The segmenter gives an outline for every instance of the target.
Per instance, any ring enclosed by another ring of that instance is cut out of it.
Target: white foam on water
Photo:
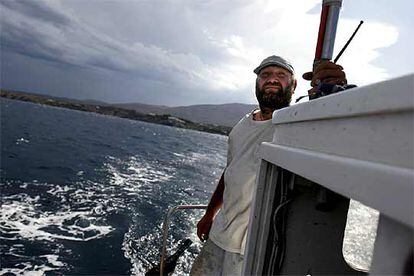
[[[163,238],[162,223],[159,223],[154,229],[144,236],[138,237],[132,228],[124,235],[123,248],[125,257],[130,260],[132,266],[131,275],[142,275],[151,268],[153,264],[158,264],[160,261],[160,255]],[[203,212],[198,210],[196,211],[186,211],[175,214],[179,220],[183,221],[188,226],[188,230],[185,230],[180,239],[190,238],[194,243],[185,252],[179,259],[173,275],[178,276],[185,275],[189,275],[194,259],[201,250],[202,244],[198,238],[196,232],[196,224],[202,216]],[[176,239],[179,238],[173,235],[177,233],[177,227],[172,220],[171,223],[167,240],[167,255],[169,255],[176,251],[179,243]]]
[[[40,210],[40,206],[39,202],[40,196],[32,197],[25,194],[19,194],[3,198],[2,210],[0,218],[0,231],[2,234],[1,239],[10,240],[16,240],[21,238],[29,240],[40,240],[53,241],[57,239],[77,241],[87,241],[100,238],[108,234],[114,230],[111,226],[99,225],[95,224],[95,218],[91,216],[91,211],[58,211],[53,213]]]
[[[224,164],[226,161],[226,157],[219,153],[210,152],[206,153],[195,152],[191,152],[186,154],[182,154],[174,153],[174,157],[175,155],[179,161],[187,165],[196,166],[196,167],[200,167],[200,165],[209,166],[210,166],[210,164],[214,165],[215,168],[217,163],[218,164]]]
[[[28,187],[28,183],[22,183],[19,187],[22,189],[26,189]]]
[[[47,255],[43,255],[39,257],[43,257],[47,258],[48,262],[54,266],[57,267],[63,267],[64,265],[64,263],[60,261],[58,261],[58,258],[59,256],[49,254]]]
[[[189,226],[190,226],[190,230],[186,234],[186,238],[192,239],[193,243],[190,249],[186,250],[184,254],[180,258],[176,268],[172,276],[189,275],[193,262],[201,250],[203,243],[199,239],[196,232],[196,226],[199,221],[204,213],[204,211],[197,210],[199,211],[192,211],[181,214],[183,220],[187,221]],[[169,252],[173,252],[173,250]]]
[[[131,275],[143,275],[152,265],[159,262],[160,247],[162,242],[162,226],[160,222],[154,229],[143,236],[137,238],[133,225],[130,229],[124,236],[123,249],[126,258],[130,260],[132,266]],[[181,239],[190,238],[193,242],[190,250],[186,250],[179,260],[177,266],[173,275],[188,275],[196,255],[200,250],[202,245],[196,234],[196,224],[202,216],[202,212],[198,211],[187,211],[176,214],[184,224],[188,226],[186,229],[177,229],[173,221],[170,226],[170,230],[167,245],[169,255],[176,250],[178,243],[177,239]],[[113,174],[113,183],[118,185],[129,186],[132,181],[144,184],[167,180],[172,177],[165,172],[165,166],[161,172],[157,167],[147,164],[143,164],[135,158],[131,158],[127,164],[127,172],[120,172],[117,165],[108,166],[108,170]],[[178,162],[190,165],[197,166],[202,163],[206,165],[217,162],[218,157],[214,154],[193,152],[188,154],[172,153]],[[183,189],[190,193],[194,190],[193,186]]]
[[[34,190],[32,185],[49,188],[44,196],[53,197],[53,203],[59,203],[58,210],[45,211],[52,206],[41,206],[46,202],[42,195],[33,197],[23,193],[3,197],[0,225],[1,239],[10,240],[16,243],[20,240],[54,242],[61,240],[66,240],[83,242],[104,237],[114,230],[111,226],[103,225],[102,217],[114,210],[129,208],[126,204],[126,196],[139,196],[140,190],[143,185],[149,185],[166,182],[175,176],[177,164],[162,165],[156,161],[148,162],[134,156],[124,159],[107,156],[107,162],[102,169],[109,174],[109,182],[99,183],[88,180],[68,185],[60,185],[34,182],[20,184],[21,188]],[[123,248],[125,256],[130,260],[133,266],[132,273],[136,275],[142,275],[151,265],[148,260],[158,263],[161,238],[161,225],[159,225],[150,233],[141,237],[136,237],[136,233],[127,233],[124,238]],[[200,219],[192,216],[184,218],[185,222],[193,225],[191,232],[178,230],[179,234],[174,236],[170,233],[168,245],[168,252],[174,252],[178,244],[175,239],[190,237],[194,242],[191,250],[186,252],[180,259],[174,275],[180,275],[187,274],[194,258],[194,250],[198,251],[201,245],[195,233],[195,223]],[[58,255],[43,255],[45,264],[36,266],[28,257],[22,257],[19,268],[8,268],[0,273],[13,273],[21,275],[42,275],[46,272],[57,269],[65,265],[58,259]],[[215,156],[210,154],[194,153],[187,156],[178,153],[173,156],[179,159],[196,164],[204,163],[207,165],[214,161]],[[13,244],[8,250],[8,254],[13,253],[13,248],[19,248]],[[82,176],[84,171],[79,171],[77,175]]]
[[[29,140],[22,137],[22,138],[17,139],[15,143],[18,145],[27,143],[31,142]]]
[[[191,153],[187,155],[185,160],[184,161],[185,163],[190,164],[194,164],[196,165],[201,163],[199,162],[204,162],[212,160],[210,154],[203,153],[191,152]]]
[[[40,276],[45,275],[46,272],[62,269],[61,268],[66,267],[64,263],[58,260],[59,256],[50,254],[47,255],[41,255],[36,258],[40,259],[44,259],[48,264],[35,265],[28,262],[23,262],[19,263],[20,268],[4,268],[0,271],[0,275],[12,274],[17,275]],[[24,257],[26,256],[21,256],[14,254],[12,254],[18,257]]]
[[[160,250],[162,243],[162,230],[160,223],[154,230],[143,236],[137,237],[133,229],[130,228],[128,232],[124,235],[123,248],[125,257],[130,260],[132,267],[131,271],[131,275],[143,275],[154,265],[159,264],[160,260]],[[167,247],[169,253],[175,250],[177,244],[172,244],[173,237],[171,233],[169,233]],[[177,268],[182,265],[179,263],[181,262],[177,263]]]
[[[46,192],[52,195],[56,196],[60,194],[65,193],[65,194],[69,192],[70,190],[73,190],[73,187],[72,189],[68,186],[66,185],[64,186],[60,186],[58,185],[56,186]]]
[[[100,216],[104,215],[114,210],[118,207],[112,204],[115,199],[120,196],[113,188],[112,186],[105,183],[98,183],[91,181],[84,182],[76,182],[74,187],[64,186],[55,186],[46,192],[60,199],[62,209],[70,210],[71,208],[69,204],[65,205],[66,201],[77,202],[76,211],[89,211],[89,215]],[[74,188],[79,187],[81,188]]]
[[[129,191],[128,195],[139,194],[143,185],[153,184],[159,182],[166,182],[174,176],[176,168],[182,163],[197,167],[201,164],[208,167],[212,164],[223,161],[222,158],[215,153],[203,153],[193,152],[187,154],[173,153],[175,161],[173,167],[163,166],[156,166],[159,164],[142,161],[137,157],[131,157],[124,159],[109,158],[105,166],[106,171],[110,173],[110,185],[114,187],[120,188],[124,191]],[[124,236],[123,247],[125,257],[130,260],[132,266],[131,275],[143,275],[154,264],[159,262],[159,257],[160,247],[162,240],[162,230],[161,223],[151,230],[143,236],[137,236],[136,229],[141,227],[138,225],[132,225],[129,230]],[[180,258],[175,271],[173,275],[188,275],[196,255],[200,250],[202,245],[196,234],[196,224],[202,216],[201,211],[190,211],[177,214],[187,229],[177,229],[177,226],[171,225],[168,241],[168,252],[171,253],[175,251],[178,245],[178,241],[173,239],[181,239],[190,238],[193,242],[191,249],[186,251]],[[191,186],[183,189],[184,191],[191,194],[195,188]],[[96,206],[96,212],[99,213],[104,206]],[[209,172],[215,175],[217,172]]]
[[[158,182],[164,182],[168,180],[173,177],[175,169],[163,166],[162,170],[159,168],[146,162],[142,162],[133,156],[125,160],[116,159],[115,164],[107,163],[105,165],[106,169],[111,175],[110,184],[118,186],[122,186],[125,190],[135,192],[139,191],[139,188],[144,184],[148,184]],[[126,168],[122,171],[121,168]]]
[[[157,263],[157,256],[160,252],[156,249],[160,247],[155,244],[155,241],[161,241],[161,236],[158,232],[152,233],[148,233],[147,235],[137,238],[135,235],[134,231],[130,228],[128,232],[125,234],[122,246],[124,252],[124,256],[131,262],[132,267],[131,271],[131,275],[144,275],[146,271],[150,269],[153,265]]]
[[[173,155],[181,158],[185,158],[186,156],[185,155],[180,153],[175,153],[174,151]]]

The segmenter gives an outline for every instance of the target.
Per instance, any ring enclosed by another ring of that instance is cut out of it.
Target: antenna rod
[[[358,31],[361,26],[361,25],[365,22],[361,20],[358,26],[354,32],[344,46],[334,60],[334,63],[336,63],[342,55],[343,53],[346,49]]]

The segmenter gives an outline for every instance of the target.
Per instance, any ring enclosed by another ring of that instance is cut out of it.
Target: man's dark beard
[[[261,109],[265,108],[269,108],[270,109],[275,110],[289,106],[291,101],[292,95],[291,87],[292,89],[293,82],[290,83],[287,87],[278,89],[278,91],[271,93],[267,93],[263,90],[265,89],[260,90],[258,84],[258,82],[256,82],[256,97],[258,101],[259,105]]]

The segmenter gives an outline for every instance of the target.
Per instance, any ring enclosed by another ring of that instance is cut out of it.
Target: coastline
[[[92,112],[106,115],[113,116],[163,125],[194,130],[216,134],[224,135],[228,135],[231,129],[231,127],[198,123],[193,122],[188,120],[176,117],[169,114],[164,114],[160,115],[156,114],[146,114],[138,112],[137,111],[108,105],[96,104],[90,104],[79,101],[72,100],[74,101],[51,97],[44,95],[39,95],[22,92],[1,89],[0,97],[15,100],[30,102],[34,103],[77,110],[87,112]]]

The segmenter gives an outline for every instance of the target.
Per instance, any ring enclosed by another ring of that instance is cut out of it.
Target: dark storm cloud
[[[28,24],[14,24],[5,20],[1,20],[2,29],[1,46],[3,50],[7,50],[25,55],[32,57],[60,63],[64,61],[60,58],[64,52],[60,49],[55,47],[50,46],[47,41],[50,38],[41,33],[37,32],[33,32]]]
[[[119,1],[83,0],[0,0],[1,48],[1,86],[5,88],[63,95],[114,101],[142,101],[147,103],[178,104],[237,102],[254,103],[254,75],[251,71],[263,57],[276,53],[291,59],[299,73],[308,70],[313,56],[313,48],[319,15],[306,13],[321,4],[319,0],[278,1],[256,0],[219,1],[215,0],[141,0]],[[357,40],[347,53],[346,61],[350,64],[347,75],[357,83],[364,84],[379,81],[378,73],[385,79],[387,71],[369,64],[377,56],[381,56],[384,64],[388,60],[382,57],[378,49],[389,47],[392,39],[397,31],[386,24],[371,25],[372,33],[382,33],[380,37],[361,33],[360,40],[366,39],[358,51],[352,57],[352,48],[357,49]],[[389,54],[393,60],[409,60],[406,55],[409,43],[397,43],[399,51]],[[402,74],[413,69],[411,64],[401,62],[401,66],[391,71]],[[400,29],[402,41],[409,41],[408,28],[410,20]],[[384,11],[389,8],[385,0],[377,1],[367,1],[371,6],[380,5]],[[298,88],[295,94],[305,93],[309,84],[299,81]],[[409,11],[407,4],[397,0],[395,7]],[[410,13],[399,13],[399,17],[392,18],[404,21]],[[343,18],[340,26],[350,26],[350,22]],[[350,12],[359,9],[350,5]],[[357,71],[368,66],[371,70]],[[363,31],[371,26],[367,23]],[[382,62],[377,58],[376,64]]]
[[[106,49],[120,50],[112,45],[107,45],[99,37],[89,32],[77,22],[69,19],[69,17],[57,11],[41,2],[36,3],[23,1],[19,2],[6,1],[1,3],[8,9],[2,11],[3,15],[1,20],[2,30],[1,45],[7,50],[32,57],[60,63],[64,63],[81,66],[96,65],[104,68],[120,70],[109,61],[102,62]]]
[[[41,2],[29,1],[0,1],[1,17],[0,21],[2,30],[1,35],[1,43],[2,51],[7,50],[29,56],[33,58],[37,58],[55,62],[62,62],[61,58],[63,50],[57,47],[53,47],[49,43],[50,36],[45,32],[38,31],[35,27],[37,21],[41,21],[47,24],[51,24],[57,28],[64,28],[72,23],[70,18],[56,10],[55,10]]]
[[[16,1],[7,0],[5,1],[1,1],[0,5],[7,9],[16,11],[29,17],[36,18],[53,24],[60,25],[64,26],[70,24],[70,18],[56,10],[51,8],[43,3],[35,1],[22,1],[24,0]],[[3,15],[7,17],[7,14]]]
[[[125,43],[97,30],[82,22],[68,12],[58,11],[56,7],[44,2],[25,2],[3,2],[3,14],[9,14],[1,18],[1,24],[3,29],[1,42],[3,49],[31,57],[54,62],[84,67],[97,70],[106,70],[135,75],[141,78],[176,83],[185,87],[198,83],[205,84],[207,76],[199,73],[200,68],[208,67],[199,57],[191,53],[173,52],[155,45],[146,45],[138,41],[131,43]]]
[[[123,89],[111,92],[122,101],[139,101],[141,96],[149,101],[160,102],[167,98],[179,104],[228,101],[240,101],[240,94],[237,100],[233,91],[243,94],[241,99],[248,99],[251,92],[242,87],[237,79],[240,67],[245,65],[247,55],[239,52],[236,57],[228,51],[238,52],[237,38],[233,41],[233,32],[225,29],[230,25],[239,26],[237,16],[228,16],[226,7],[212,2],[166,2],[162,5],[157,5],[150,1],[52,1],[1,1],[1,52],[3,59],[8,61],[8,71],[4,70],[2,86],[11,88],[34,79],[26,67],[33,68],[37,66],[36,78],[43,78],[43,83],[48,83],[51,72],[46,66],[50,66],[68,74],[52,74],[66,79],[59,88],[57,79],[47,93],[73,93],[67,84],[70,75],[75,83],[86,83],[85,88],[79,87],[90,98],[98,98],[105,94],[107,100],[110,88],[119,87]],[[29,59],[25,62],[13,63],[12,58],[16,59],[16,53]],[[247,2],[240,1],[238,8],[243,12],[242,8]],[[37,88],[27,85],[23,89],[30,90]],[[42,84],[39,89],[47,90],[47,86]],[[101,85],[110,79],[111,85]],[[21,72],[18,77],[10,72]],[[234,24],[227,24],[224,20],[230,20]],[[240,27],[237,32],[248,31]],[[16,68],[25,64],[26,68]],[[94,92],[92,87],[99,87]],[[149,94],[154,96],[148,100]],[[170,104],[164,100],[163,104]]]

